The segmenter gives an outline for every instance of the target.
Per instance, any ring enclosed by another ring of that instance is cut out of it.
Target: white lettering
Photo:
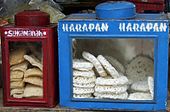
[[[75,29],[78,33],[79,30],[81,32],[82,31],[81,26],[81,24],[77,24],[75,28]]]
[[[108,32],[109,28],[109,27],[108,23],[86,23],[82,24],[63,24],[62,27],[62,31],[65,32],[94,32],[92,31],[97,32]]]
[[[88,32],[88,29],[87,24],[84,24],[82,28],[83,32],[86,32],[84,31]]]
[[[10,37],[12,37],[12,31],[10,29],[7,33],[9,34],[6,34]]]
[[[119,25],[119,29],[122,33],[123,30],[124,33],[125,29],[125,23],[120,23]]]
[[[128,23],[126,29],[126,31],[132,31],[132,24],[130,23]]]
[[[28,31],[23,31],[23,35],[28,35]]]
[[[166,32],[167,30],[167,24],[165,23],[119,23],[119,31],[122,32],[133,32],[131,31],[136,32]]]
[[[153,27],[153,24],[151,23],[147,23],[146,28],[149,33]]]
[[[139,30],[139,24],[134,24],[133,26],[133,30],[138,32]]]
[[[71,32],[75,32],[74,25],[75,24],[71,24],[69,28],[69,29]]]
[[[153,29],[155,32],[159,32],[159,28],[158,23],[155,23],[153,27]]]
[[[102,32],[107,32],[109,27],[107,23],[102,23],[101,28]]]
[[[65,31],[68,32],[68,24],[63,24],[62,28],[64,32]]]
[[[141,33],[142,31],[145,32],[146,32],[146,28],[144,23],[141,23],[140,28]]]
[[[168,27],[166,23],[150,23],[152,22],[148,23],[143,22],[141,23],[136,23],[131,22],[127,23],[119,23],[119,24],[118,28],[120,32],[166,32]],[[103,23],[93,23],[73,24],[74,23],[70,24],[63,24],[62,27],[62,31],[65,32],[108,32],[109,30],[109,24],[105,22],[101,22]],[[37,32],[24,32],[23,35],[33,35],[31,36],[38,35],[44,35]],[[16,32],[15,35],[18,35],[18,32]],[[11,31],[10,33],[8,33],[10,36]],[[113,30],[115,30],[114,28]],[[28,33],[30,34],[27,34]]]
[[[29,37],[27,36],[32,37],[39,37],[47,35],[46,34],[46,32],[42,32],[39,30],[31,31],[33,30],[7,30],[9,31],[5,31],[5,35],[8,37],[22,37],[20,36],[25,37],[23,36]]]
[[[167,24],[165,23],[160,23],[159,31],[160,30],[162,32],[166,32],[167,30]]]
[[[92,32],[94,30],[95,26],[94,24],[89,24],[89,28],[88,26],[90,32]]]
[[[95,29],[96,29],[96,32],[101,32],[100,26],[97,22]]]

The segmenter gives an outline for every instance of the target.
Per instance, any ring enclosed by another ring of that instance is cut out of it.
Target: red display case
[[[57,60],[53,59],[57,52],[53,50],[57,46],[56,31],[56,24],[50,24],[49,14],[36,10],[30,11],[24,11],[19,13],[15,15],[15,25],[8,25],[1,28],[2,46],[2,53],[3,75],[3,98],[4,106],[21,106],[44,107],[55,107],[57,100],[57,94],[56,87],[57,83],[56,78],[57,74],[56,69],[56,64]]]
[[[141,13],[146,11],[159,12],[164,12],[165,6],[164,0],[128,0],[131,2],[135,3],[137,12]]]

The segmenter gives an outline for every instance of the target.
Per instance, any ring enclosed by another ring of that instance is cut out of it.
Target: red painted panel
[[[130,2],[133,2],[136,6],[137,13],[138,12],[141,13],[139,12],[150,11],[163,12],[165,7],[164,0],[130,0]]]
[[[16,26],[10,25],[3,27],[1,31],[2,43],[2,54],[3,74],[3,86],[4,90],[3,92],[4,106],[21,106],[42,107],[53,107],[56,105],[58,98],[57,100],[58,91],[56,90],[57,86],[56,88],[58,82],[55,81],[59,80],[57,78],[58,73],[57,72],[57,60],[55,60],[57,52],[57,43],[56,24],[51,24],[47,26]],[[9,52],[9,43],[12,42],[20,42],[27,43],[32,42],[30,43],[39,42],[41,43],[43,60],[43,97],[41,98],[15,98],[10,96],[10,73]]]

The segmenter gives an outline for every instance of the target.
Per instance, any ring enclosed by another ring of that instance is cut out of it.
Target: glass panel
[[[85,39],[72,39],[73,72],[73,98],[88,98],[99,99],[122,100],[153,100],[154,76],[154,40],[149,38],[147,39],[123,38],[97,39],[91,38],[93,39]]]
[[[43,97],[43,58],[42,43],[40,42],[9,42],[9,54],[10,72],[10,96],[16,98],[39,98]]]

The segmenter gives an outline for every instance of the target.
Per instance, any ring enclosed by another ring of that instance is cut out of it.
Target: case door
[[[5,49],[3,49],[5,53],[5,57],[4,58],[6,62],[5,65],[5,72],[4,76],[5,80],[5,88],[4,94],[7,102],[17,102],[17,101],[25,103],[32,103],[30,102],[39,103],[46,103],[47,101],[47,58],[46,51],[47,53],[46,39],[44,38],[39,39],[35,38],[6,38],[4,42],[5,44]]]
[[[95,20],[95,18],[91,19],[90,14],[89,20],[85,19],[75,20],[61,20],[59,23],[59,69],[60,77],[59,75],[60,87],[60,105],[75,108],[101,109],[132,110],[148,111],[159,110],[165,110],[166,106],[167,90],[167,76],[168,68],[167,70],[168,58],[168,25],[166,20],[154,20],[161,15],[140,15],[139,20],[116,20]],[[160,30],[156,31],[157,27],[151,30],[134,30],[130,25],[135,25],[137,24],[143,27],[143,25],[156,24],[162,25]],[[103,24],[107,24],[107,31],[102,31],[98,26]],[[88,30],[88,25],[96,25],[93,30]],[[125,66],[126,71],[122,73],[122,66]],[[118,79],[123,76],[123,80]],[[77,29],[81,28],[85,31]],[[128,79],[128,83],[124,82]],[[64,29],[68,27],[68,30]],[[127,71],[127,67],[130,69]],[[123,96],[121,92],[124,92]]]
[[[73,37],[71,41],[72,41],[72,83],[71,88],[72,96],[73,100],[77,100],[82,101],[84,100],[89,101],[93,100],[96,101],[110,101],[117,102],[121,101],[128,102],[136,102],[145,101],[145,102],[154,100],[154,77],[155,67],[154,65],[155,61],[154,56],[156,47],[157,40],[154,38],[141,38],[135,37],[137,38],[129,37],[127,38],[123,37],[119,38],[115,37],[99,37],[101,38],[90,36],[92,37]]]

